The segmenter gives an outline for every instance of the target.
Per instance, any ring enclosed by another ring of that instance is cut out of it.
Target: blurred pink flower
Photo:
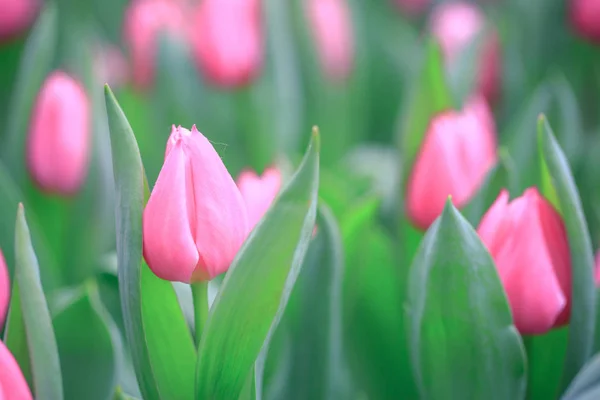
[[[479,188],[489,171],[497,161],[495,129],[491,113],[485,101],[479,97],[475,97],[467,104],[462,112],[447,111],[434,117],[430,123],[410,175],[407,187],[406,209],[410,220],[420,229],[427,229],[442,212],[448,196],[452,196],[452,203],[458,207],[465,206]]]
[[[126,84],[129,79],[129,66],[126,59],[118,47],[110,45],[100,46],[96,50],[94,62],[94,66],[96,75],[101,82],[109,84],[113,90]]]
[[[348,5],[345,0],[307,0],[307,13],[314,39],[321,66],[327,77],[332,80],[339,81],[346,79],[352,70],[354,55],[354,43],[351,14]]]
[[[125,14],[124,29],[124,40],[129,49],[134,84],[139,88],[144,88],[150,86],[154,78],[154,64],[157,56],[159,33],[164,32],[185,40],[186,34],[186,21],[183,6],[179,1],[171,0],[132,0]]]
[[[159,278],[187,283],[211,279],[227,270],[246,237],[249,231],[245,204],[239,191],[218,154],[208,140],[193,126],[191,131],[174,125],[167,146],[165,161],[143,214],[143,247],[144,257],[150,268]]]
[[[36,0],[0,0],[0,38],[5,39],[19,34],[29,27],[35,18],[39,8],[39,2]]]
[[[282,179],[280,171],[276,168],[267,168],[260,177],[253,170],[244,170],[239,176],[237,180],[237,185],[245,202],[248,213],[249,225],[251,229],[257,224],[267,211],[280,190],[282,183]]]
[[[30,174],[39,187],[45,191],[67,195],[73,194],[78,191],[85,179],[87,172],[91,135],[90,130],[90,105],[86,94],[81,84],[62,71],[55,71],[47,77],[37,96],[32,114],[27,145],[27,162]]]
[[[32,400],[33,398],[31,392],[19,366],[14,357],[2,341],[0,341],[0,399],[7,400]]]
[[[570,0],[569,7],[570,17],[572,24],[579,35],[590,40],[591,41],[600,44],[600,1],[596,0]]]
[[[427,8],[432,0],[394,0],[395,3],[400,9],[402,11],[409,16],[414,16],[422,14]]]
[[[519,197],[509,202],[509,193],[504,189],[482,219],[478,229],[479,234],[494,260],[509,301],[517,329],[523,334],[542,334],[554,327],[568,323],[570,313],[571,285],[571,266],[568,239],[562,218],[549,202],[541,196],[536,188],[529,188]]]
[[[191,39],[195,58],[200,69],[213,84],[225,87],[235,87],[247,84],[260,73],[264,51],[263,36],[261,25],[261,13],[259,0],[202,0],[198,6],[192,18],[193,22],[191,33]]]
[[[0,331],[5,320],[9,305],[10,297],[10,279],[7,266],[2,252],[0,249]]]
[[[450,65],[457,62],[461,54],[485,27],[485,17],[476,5],[460,1],[444,3],[436,7],[432,14],[430,23],[432,34],[439,42],[447,64]],[[500,43],[496,33],[492,30],[484,40],[479,56],[477,78],[477,90],[484,95],[488,102],[492,103],[499,97],[501,74],[501,52]]]

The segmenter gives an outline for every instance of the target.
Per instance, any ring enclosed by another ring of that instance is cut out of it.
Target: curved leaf
[[[581,370],[574,379],[562,398],[562,400],[590,400],[598,398],[600,395],[600,354],[596,354]]]
[[[282,191],[260,223],[256,227],[244,244],[230,267],[208,317],[199,348],[199,357],[197,371],[197,399],[232,399],[238,397],[264,342],[270,337],[282,314],[306,253],[312,234],[316,214],[319,167],[319,140],[318,131],[314,130],[313,137],[303,161],[295,175]]]
[[[116,195],[117,254],[120,297],[126,334],[141,392],[144,399],[188,399],[193,397],[196,353],[192,338],[171,283],[157,278],[142,261],[142,215],[147,187],[142,164],[137,144],[130,126],[110,89],[106,85],[105,93],[110,132]]]
[[[442,215],[428,230],[410,269],[407,304],[409,345],[414,372],[421,398],[432,399],[524,399],[526,380],[524,350],[520,336],[513,324],[510,309],[492,259],[474,230],[448,200]]]

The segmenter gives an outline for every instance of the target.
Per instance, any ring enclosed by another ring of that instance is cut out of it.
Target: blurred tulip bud
[[[394,0],[395,4],[397,5],[399,9],[409,16],[416,16],[422,14],[430,4],[431,0]]]
[[[447,111],[433,118],[425,135],[424,140],[411,172],[408,183],[406,204],[408,216],[415,225],[426,230],[442,212],[448,196],[452,196],[453,203],[458,207],[465,206],[481,185],[489,171],[497,161],[495,131],[493,118],[485,101],[478,97],[472,99],[466,106],[463,112]]]
[[[485,26],[485,16],[475,5],[463,2],[448,2],[435,7],[431,17],[431,29],[433,36],[439,41],[447,65],[457,62],[462,53],[476,38]],[[477,79],[477,90],[491,103],[496,100],[500,92],[501,68],[501,51],[500,44],[496,32],[491,32],[484,39],[479,55]]]
[[[579,35],[590,40],[591,41],[600,44],[600,1],[596,0],[570,0],[570,16],[572,24]]]
[[[125,13],[124,40],[129,49],[132,64],[133,82],[139,88],[144,88],[150,86],[154,77],[154,65],[158,50],[158,40],[160,32],[166,32],[179,38],[184,38],[186,23],[183,7],[179,2],[172,0],[133,0]]]
[[[121,52],[118,47],[109,45],[104,46],[100,45],[96,49],[94,61],[94,71],[99,81],[103,83],[108,83],[113,90],[126,84],[129,79],[129,66],[124,56]]]
[[[0,331],[4,323],[8,309],[10,297],[10,280],[7,266],[2,252],[0,249]]]
[[[90,131],[90,105],[86,94],[81,84],[62,71],[55,71],[47,77],[41,88],[36,100],[31,121],[27,147],[27,159],[30,175],[43,191],[68,195],[76,193],[84,182],[87,172],[91,136]]]
[[[598,250],[595,257],[595,261],[594,278],[595,283],[597,287],[600,287],[600,250]]]
[[[35,18],[39,7],[39,2],[36,0],[0,0],[0,38],[4,39],[12,37],[19,34],[29,27]]]
[[[7,400],[32,400],[33,397],[26,381],[19,366],[14,357],[4,343],[0,340],[0,399]]]
[[[174,125],[167,146],[165,161],[143,214],[143,241],[144,257],[152,271],[162,279],[187,283],[211,279],[226,271],[245,239],[248,232],[247,212],[241,195],[218,154],[208,140],[193,126],[191,131]]]
[[[263,37],[261,29],[260,12],[260,0],[202,0],[198,6],[193,18],[192,42],[195,59],[201,70],[212,83],[225,87],[235,87],[247,84],[259,74],[262,65],[263,51]]]
[[[495,202],[483,217],[478,228],[478,233],[494,260],[510,304],[517,329],[523,334],[542,334],[552,328],[567,323],[569,319],[571,291],[571,269],[569,247],[566,231],[561,217],[549,202],[541,196],[536,188],[528,188],[522,196],[509,202],[509,193],[504,189]]]
[[[258,176],[254,171],[248,170],[243,171],[239,176],[237,182],[238,187],[245,202],[248,213],[249,225],[251,229],[257,224],[267,211],[280,190],[282,182],[282,177],[280,171],[275,168],[269,168],[264,171],[263,176]]]
[[[347,4],[345,0],[308,0],[307,5],[307,14],[314,37],[316,48],[320,61],[321,66],[324,72],[329,79],[337,81],[341,81],[347,78],[352,69],[354,54],[354,44],[351,15]]]

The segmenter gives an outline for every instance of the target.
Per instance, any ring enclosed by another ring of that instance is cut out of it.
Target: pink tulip
[[[354,55],[354,44],[351,15],[347,4],[345,0],[307,0],[307,14],[316,45],[316,48],[322,68],[327,77],[332,80],[339,81],[346,79],[350,73],[352,68]]]
[[[9,350],[1,340],[0,343],[0,399],[5,400],[29,400],[33,399],[31,392],[18,364]]]
[[[452,196],[453,203],[458,207],[465,206],[478,189],[497,160],[494,122],[486,102],[480,98],[473,98],[462,112],[448,111],[433,118],[428,128],[408,181],[406,205],[408,216],[416,226],[425,229],[441,214],[448,196]]]
[[[246,237],[248,232],[248,217],[242,196],[217,153],[208,140],[193,126],[191,131],[174,125],[167,145],[165,161],[143,214],[143,246],[145,259],[152,271],[160,278],[172,281],[191,282],[211,279],[226,271]]]
[[[447,65],[457,63],[463,52],[484,28],[485,22],[485,17],[475,5],[463,2],[449,2],[435,8],[431,18],[431,30],[433,35],[440,43]],[[477,89],[490,102],[495,101],[499,95],[501,74],[501,62],[500,45],[496,32],[490,32],[484,41],[479,56],[479,61],[477,77]]]
[[[174,0],[133,0],[126,11],[125,15],[124,40],[129,49],[132,64],[133,82],[139,88],[149,87],[154,77],[154,65],[157,55],[159,34],[165,32],[179,38],[184,38],[186,23],[185,14],[181,4]]]
[[[10,300],[10,278],[8,273],[8,269],[2,252],[0,249],[0,331],[4,323],[8,309]]]
[[[396,5],[406,14],[409,16],[416,16],[422,14],[426,9],[431,1],[432,0],[395,0]]]
[[[39,7],[39,2],[36,0],[0,0],[0,38],[5,39],[19,34],[29,27],[35,18]]]
[[[595,259],[594,278],[595,283],[597,287],[600,287],[600,249],[596,254]]]
[[[104,46],[98,46],[94,55],[94,71],[99,81],[103,83],[108,83],[113,90],[126,84],[129,79],[130,72],[128,63],[124,56],[117,46],[106,45]]]
[[[569,5],[570,17],[572,24],[579,35],[592,41],[593,42],[600,44],[600,1],[596,0],[571,0]]]
[[[245,202],[248,213],[249,225],[252,229],[256,225],[267,211],[281,188],[282,180],[281,174],[279,170],[275,168],[267,168],[264,172],[262,176],[258,176],[254,171],[248,170],[243,171],[238,177],[237,184],[240,191]]]
[[[76,193],[84,181],[87,173],[90,143],[90,103],[82,85],[62,71],[56,71],[47,77],[37,97],[32,116],[27,146],[27,159],[29,171],[32,177],[42,190],[67,195]]]
[[[264,49],[259,0],[203,0],[199,5],[193,17],[192,41],[195,58],[200,68],[210,81],[217,85],[227,87],[235,87],[247,84],[259,74],[262,64]]]
[[[494,260],[509,301],[516,327],[523,334],[540,334],[568,322],[570,311],[571,271],[569,247],[565,226],[559,214],[548,201],[541,196],[536,188],[528,188],[522,196],[509,202],[509,193],[504,190],[482,219],[478,229],[479,234]]]

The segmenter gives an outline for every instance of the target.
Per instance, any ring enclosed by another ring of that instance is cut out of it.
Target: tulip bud
[[[260,18],[260,5],[259,0],[202,0],[193,16],[192,42],[194,55],[198,66],[212,83],[226,87],[234,87],[244,85],[248,83],[257,76],[261,68],[264,49]]]
[[[249,225],[252,229],[257,224],[267,211],[280,190],[282,182],[281,172],[275,168],[267,168],[260,178],[254,171],[248,170],[243,171],[239,176],[237,182],[238,187],[245,202],[248,213]]]
[[[169,0],[132,0],[125,14],[124,40],[129,49],[132,64],[133,82],[139,88],[147,87],[152,83],[154,76],[154,65],[158,49],[158,40],[160,32],[167,32],[179,38],[185,37],[185,29],[186,23],[183,9],[177,2]]]
[[[571,266],[568,240],[564,224],[559,214],[548,201],[541,196],[536,188],[528,188],[522,196],[509,202],[509,193],[504,189],[495,202],[483,217],[478,228],[478,233],[494,260],[512,310],[515,325],[522,334],[540,334],[568,322],[570,310],[571,286]]]
[[[429,4],[431,0],[395,0],[395,4],[406,14],[409,16],[416,16],[421,14],[425,11]]]
[[[62,71],[56,71],[47,77],[37,97],[33,110],[27,146],[27,159],[29,171],[32,177],[42,190],[67,195],[76,193],[86,178],[90,143],[90,107],[88,99],[83,87],[75,80]]]
[[[351,71],[353,63],[354,53],[354,43],[350,11],[345,0],[308,0],[307,7],[307,13],[310,24],[313,33],[317,51],[323,71],[330,80],[341,81],[347,78]]]
[[[435,8],[431,18],[431,29],[433,36],[439,41],[447,66],[459,62],[459,58],[470,43],[477,38],[478,34],[484,29],[485,17],[475,5],[463,2],[452,2],[443,4]],[[500,45],[496,32],[491,32],[484,40],[479,56],[477,78],[477,89],[490,103],[498,97],[500,89],[501,69]]]
[[[474,98],[468,103],[463,112],[447,111],[433,118],[428,128],[408,181],[406,205],[409,218],[419,228],[426,229],[441,214],[448,196],[452,196],[453,204],[459,208],[467,204],[483,182],[487,174],[497,161],[495,131],[491,113],[485,101],[480,98]]]
[[[174,125],[167,146],[165,161],[143,214],[143,248],[145,260],[153,272],[162,279],[189,283],[194,281],[209,280],[226,271],[247,236],[248,230],[247,212],[241,195],[218,154],[208,140],[193,126],[191,131]]]
[[[0,38],[4,39],[17,35],[26,29],[33,21],[37,13],[39,6],[38,0],[0,0]]]
[[[0,399],[13,400],[32,400],[33,398],[31,392],[19,366],[14,357],[4,343],[0,340]]]
[[[594,278],[595,283],[596,287],[600,287],[600,249],[596,254],[595,259]]]
[[[0,331],[5,320],[9,305],[10,297],[10,279],[7,267],[2,251],[0,249]]]
[[[583,37],[588,39],[593,42],[600,44],[600,1],[596,0],[570,0],[570,16],[571,22],[577,33]]]
[[[109,45],[99,45],[96,49],[94,56],[94,71],[98,80],[103,83],[108,83],[113,90],[126,84],[129,79],[129,66],[125,58],[118,47]]]

